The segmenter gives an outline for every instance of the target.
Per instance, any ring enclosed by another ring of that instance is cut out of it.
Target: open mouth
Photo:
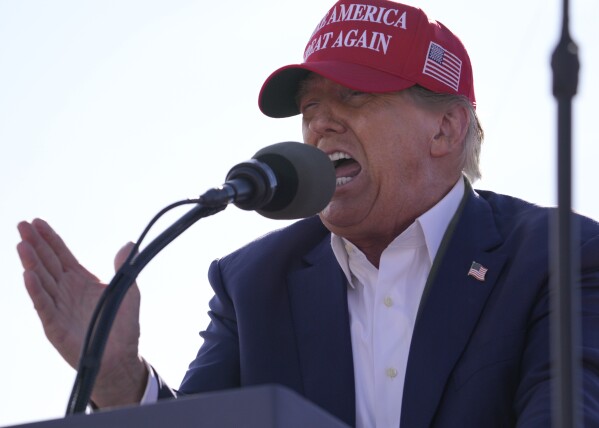
[[[335,152],[329,155],[330,160],[333,162],[336,174],[336,185],[341,186],[350,182],[358,175],[361,170],[361,167],[358,162],[353,159],[350,155],[344,152]]]

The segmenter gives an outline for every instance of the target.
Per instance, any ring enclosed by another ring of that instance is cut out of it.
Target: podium
[[[89,415],[73,415],[65,418],[13,426],[13,428],[152,428],[304,428],[349,428],[347,425],[290,389],[275,384],[206,393],[161,401],[154,404],[100,411]]]

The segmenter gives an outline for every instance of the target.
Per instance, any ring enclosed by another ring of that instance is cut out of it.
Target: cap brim
[[[346,63],[338,61],[319,61],[319,62],[290,65],[281,68],[272,73],[263,84],[259,97],[259,107],[265,115],[275,118],[281,118],[293,116],[299,114],[296,98],[300,83],[311,71],[337,83],[352,89],[365,92],[382,93],[402,90],[414,85],[416,83],[388,73],[358,64]]]

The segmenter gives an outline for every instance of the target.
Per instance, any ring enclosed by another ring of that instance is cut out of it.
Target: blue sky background
[[[257,107],[257,94],[264,79],[279,66],[300,61],[307,38],[333,2],[276,0],[209,2],[198,0],[0,0],[0,263],[3,291],[0,301],[0,377],[0,427],[63,416],[75,373],[48,344],[22,283],[21,268],[14,248],[19,240],[15,225],[21,220],[42,217],[55,227],[84,265],[105,281],[112,279],[112,257],[125,242],[136,239],[154,214],[173,201],[196,196],[222,182],[230,166],[249,158],[261,147],[282,141],[301,141],[299,118],[272,119],[262,116]],[[560,34],[561,4],[555,0],[484,2],[472,0],[425,0],[408,2],[424,9],[430,17],[440,20],[461,37],[472,58],[479,114],[487,135],[482,157],[483,179],[475,186],[517,196],[542,205],[556,204],[556,103],[551,93],[550,57]],[[230,207],[220,215],[200,221],[155,258],[139,277],[142,294],[142,353],[176,387],[201,343],[197,333],[207,325],[207,303],[212,294],[206,278],[208,263],[263,233],[286,224]],[[597,196],[599,143],[595,129],[599,91],[599,54],[597,50],[599,2],[592,0],[571,1],[572,36],[580,47],[581,67],[579,93],[574,101],[575,209],[599,220],[599,201]],[[185,207],[166,217],[155,229],[157,233],[185,212]]]

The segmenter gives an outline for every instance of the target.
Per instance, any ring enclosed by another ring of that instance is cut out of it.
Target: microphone
[[[251,160],[236,165],[227,174],[226,181],[221,187],[210,190],[200,197],[200,201],[207,206],[217,206],[233,203],[239,208],[245,210],[255,210],[264,217],[275,219],[294,219],[307,217],[316,214],[326,207],[335,192],[336,180],[333,164],[325,153],[314,147],[296,142],[284,142],[268,146],[258,151]]]

